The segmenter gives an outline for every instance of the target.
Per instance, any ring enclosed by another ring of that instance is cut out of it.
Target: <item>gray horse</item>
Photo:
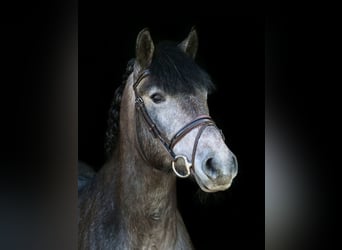
[[[128,64],[125,81],[116,92],[110,114],[106,147],[109,158],[107,162],[94,177],[91,173],[87,185],[82,184],[82,189],[79,193],[79,249],[192,249],[192,243],[177,207],[176,190],[176,178],[194,178],[204,192],[216,192],[228,189],[237,173],[237,159],[225,144],[223,135],[209,115],[206,96],[213,90],[214,86],[207,73],[200,68],[194,61],[198,45],[198,37],[195,29],[191,30],[187,38],[180,43],[162,42],[155,46],[148,30],[144,28],[138,35],[136,42],[136,58]]]

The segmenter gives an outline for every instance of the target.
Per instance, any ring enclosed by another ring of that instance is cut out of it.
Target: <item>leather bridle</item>
[[[198,142],[204,130],[209,126],[213,126],[217,128],[214,122],[210,116],[206,115],[201,115],[197,117],[192,121],[184,126],[169,140],[158,128],[149,115],[147,111],[142,97],[138,94],[137,87],[142,80],[149,75],[150,75],[150,71],[147,69],[141,72],[137,78],[133,85],[133,89],[135,94],[135,106],[142,116],[148,127],[150,132],[154,137],[159,139],[162,144],[172,158],[172,168],[175,173],[178,177],[185,178],[190,175],[190,168],[195,166],[194,165],[195,158]],[[185,136],[194,129],[199,127],[194,143],[191,162],[189,162],[186,156],[182,155],[176,155],[173,150],[174,146]],[[184,174],[178,172],[175,166],[178,159],[183,159],[186,171],[186,173]],[[223,135],[221,130],[219,130],[223,139],[224,139]]]

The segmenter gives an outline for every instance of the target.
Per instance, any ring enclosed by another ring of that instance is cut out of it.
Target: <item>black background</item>
[[[79,158],[98,169],[104,163],[104,137],[109,106],[115,90],[120,83],[128,60],[134,56],[135,40],[138,33],[142,28],[149,27],[154,42],[165,40],[181,41],[186,37],[192,26],[196,26],[199,38],[198,62],[211,76],[218,89],[209,98],[208,102],[211,115],[224,133],[228,146],[236,154],[239,164],[239,172],[232,186],[228,191],[211,195],[199,195],[197,184],[188,180],[178,180],[178,189],[179,207],[195,247],[199,249],[247,249],[251,246],[255,248],[264,247],[264,80],[265,65],[264,50],[264,20],[252,17],[201,16],[169,18],[135,18],[123,19],[118,17],[108,9],[100,8],[84,9],[81,13],[79,20],[79,73],[78,102],[78,140]]]

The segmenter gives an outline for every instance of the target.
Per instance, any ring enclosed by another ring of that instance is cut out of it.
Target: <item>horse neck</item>
[[[132,223],[136,223],[136,219],[142,220],[144,219],[161,221],[165,218],[174,218],[177,213],[176,188],[176,178],[170,174],[154,168],[144,161],[134,145],[130,140],[123,139],[118,147],[115,151],[112,159],[106,167],[106,171],[103,172],[103,176],[106,180],[107,185],[106,189],[113,190],[114,194],[109,194],[109,199],[114,199],[113,202],[123,214],[122,218],[128,219],[135,219]],[[128,220],[126,223],[130,223]]]
[[[176,211],[176,178],[169,174],[156,169],[151,166],[143,160],[138,152],[131,148],[133,144],[129,144],[130,149],[121,147],[120,155],[122,156],[120,162],[120,197],[121,203],[125,210],[123,211],[128,211],[137,215],[150,216],[168,216]]]
[[[145,162],[142,159],[137,151],[132,150],[132,144],[126,143],[122,145],[115,151],[112,161],[106,167],[106,171],[102,172],[102,178],[105,178],[106,188],[115,192],[110,195],[110,191],[104,191],[107,203],[110,198],[113,209],[114,217],[118,219],[117,224],[125,232],[123,237],[129,239],[130,244],[128,248],[137,248],[150,249],[154,246],[160,245],[160,249],[169,249],[171,245],[173,249],[179,249],[183,247],[175,247],[175,243],[190,246],[185,248],[190,250],[191,242],[177,208],[176,195],[176,177],[170,174],[154,169]],[[113,218],[109,213],[107,218]]]

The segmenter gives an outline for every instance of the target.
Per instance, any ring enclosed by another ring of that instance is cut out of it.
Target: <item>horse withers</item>
[[[136,46],[136,58],[129,62],[124,83],[117,89],[109,115],[106,146],[108,161],[92,179],[79,191],[79,249],[192,249],[192,243],[177,207],[176,190],[176,178],[194,178],[201,189],[206,192],[216,192],[228,189],[237,173],[237,160],[225,143],[223,135],[209,115],[207,95],[215,88],[208,74],[194,62],[198,46],[198,38],[196,30],[192,29],[186,39],[180,43],[162,42],[155,46],[148,29],[144,29],[137,35]]]

